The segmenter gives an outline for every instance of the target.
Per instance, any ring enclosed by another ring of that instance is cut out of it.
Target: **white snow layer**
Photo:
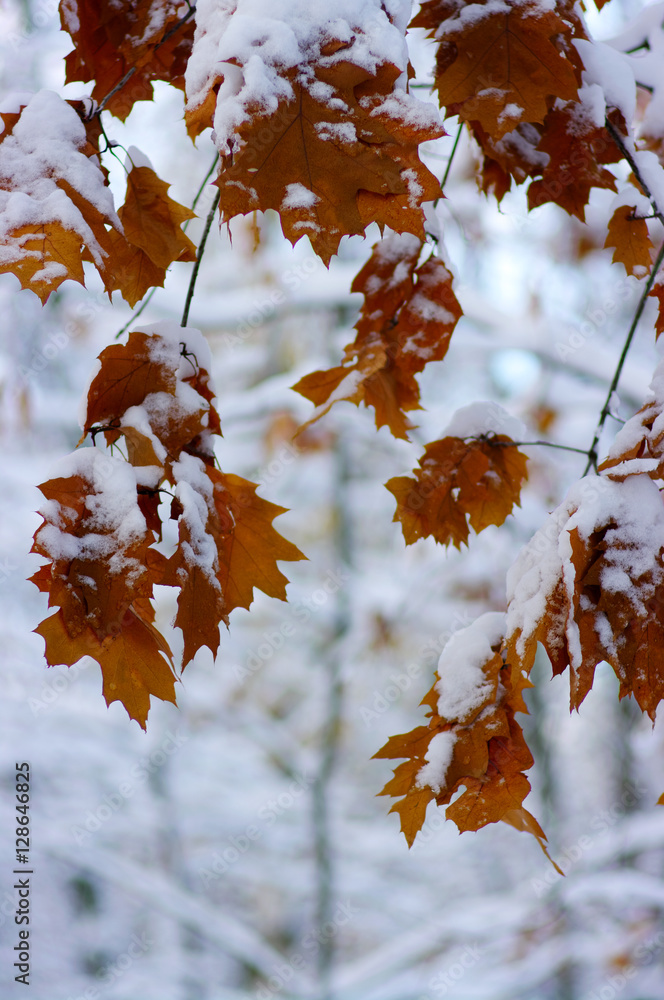
[[[86,498],[85,533],[78,537],[62,529],[62,506],[55,501],[45,501],[38,511],[49,520],[39,531],[39,540],[54,560],[102,560],[110,573],[141,577],[145,571],[142,562],[128,555],[126,550],[143,540],[147,530],[145,518],[138,505],[137,499],[135,471],[131,465],[95,447],[84,447],[77,450],[59,461],[54,472],[55,477],[68,477],[79,476],[89,484],[89,492]]]
[[[505,435],[516,441],[521,441],[525,434],[525,427],[519,419],[514,417],[497,402],[479,401],[457,409],[441,436],[450,436],[462,438],[471,437],[477,437],[489,434]]]
[[[436,688],[438,695],[438,714],[449,722],[467,722],[495,692],[496,682],[486,679],[483,668],[495,655],[493,648],[501,643],[505,626],[505,614],[490,612],[482,615],[469,626],[455,633],[444,647],[439,660]]]
[[[237,128],[251,114],[273,114],[281,101],[291,99],[293,92],[287,74],[296,72],[301,82],[314,85],[313,65],[331,66],[348,60],[372,74],[384,63],[394,64],[403,72],[396,85],[403,91],[408,60],[405,33],[412,5],[406,0],[291,0],[199,0],[196,10],[196,27],[193,50],[186,69],[187,110],[193,111],[202,105],[214,85],[219,83],[214,120],[214,140],[222,153],[230,153],[237,145]],[[439,121],[433,105],[423,103],[402,93],[398,109],[399,117],[426,124]],[[317,96],[339,103],[332,88],[327,86],[323,96],[319,80]],[[328,46],[335,48],[340,42],[342,47],[323,56],[321,50]]]
[[[102,266],[105,254],[84,216],[61,185],[66,183],[103,215],[105,220],[121,232],[122,227],[114,209],[113,198],[95,158],[89,158],[83,151],[87,140],[84,126],[74,109],[57,94],[44,90],[35,94],[24,108],[10,135],[0,142],[0,263],[12,263],[37,255],[37,251],[27,251],[23,245],[28,236],[16,238],[9,235],[18,228],[26,225],[32,231],[55,222],[67,230],[73,230],[88,248],[97,266]]]
[[[648,476],[635,474],[621,483],[604,476],[587,476],[573,485],[564,501],[552,514],[519,555],[507,574],[507,636],[520,633],[517,652],[522,654],[527,638],[534,633],[545,614],[549,600],[561,580],[566,592],[565,620],[562,625],[569,648],[572,668],[578,668],[582,661],[579,627],[574,618],[575,571],[573,565],[570,532],[577,528],[581,540],[587,540],[596,531],[607,528],[604,537],[606,545],[600,577],[600,586],[603,591],[623,595],[630,603],[636,618],[647,615],[647,605],[663,575],[657,563],[658,554],[664,546],[664,510],[658,488]],[[553,632],[549,641],[556,642]]]
[[[436,794],[440,793],[441,788],[445,786],[447,771],[452,760],[453,752],[456,739],[456,734],[450,730],[437,734],[432,738],[425,759],[427,763],[419,770],[415,784],[419,787],[429,786]]]

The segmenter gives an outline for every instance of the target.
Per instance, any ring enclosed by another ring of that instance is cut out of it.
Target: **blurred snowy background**
[[[526,423],[529,436],[587,448],[638,297],[637,284],[601,249],[610,193],[594,191],[587,230],[550,205],[527,215],[522,191],[506,196],[500,210],[475,189],[472,148],[463,137],[437,215],[464,312],[447,358],[422,377],[424,404],[411,445],[374,428],[372,412],[343,403],[293,444],[292,434],[312,408],[289,388],[305,373],[337,363],[360,304],[347,290],[377,237],[345,240],[328,273],[304,240],[294,249],[283,239],[276,218],[261,219],[258,247],[250,219],[211,235],[189,321],[211,342],[224,439],[217,452],[222,468],[262,483],[261,495],[290,509],[276,527],[308,554],[309,562],[289,565],[289,604],[258,596],[250,612],[235,611],[215,665],[205,649],[188,668],[178,689],[179,708],[156,702],[145,735],[117,702],[106,709],[95,662],[45,669],[42,640],[31,631],[46,614],[45,600],[27,580],[40,562],[29,553],[41,495],[35,487],[79,440],[78,408],[96,356],[131,318],[121,299],[110,306],[91,272],[88,291],[67,282],[44,308],[9,275],[0,279],[0,438],[2,442],[0,730],[0,992],[3,998],[26,995],[13,976],[14,761],[32,762],[32,1000],[329,1000],[521,1000],[653,1000],[664,997],[664,810],[653,805],[664,788],[664,737],[628,702],[619,703],[613,672],[602,669],[579,715],[568,716],[566,678],[551,680],[548,663],[538,663],[525,730],[536,759],[528,807],[543,824],[566,879],[557,876],[533,839],[504,826],[461,836],[433,807],[411,852],[385,799],[374,797],[391,773],[387,762],[369,760],[388,736],[418,726],[439,653],[448,637],[486,610],[503,610],[505,572],[520,548],[583,471],[584,457],[533,446],[524,504],[502,529],[489,528],[463,553],[447,553],[428,539],[406,549],[384,481],[409,471],[458,407],[479,399],[495,399]],[[108,137],[146,152],[178,201],[188,205],[215,158],[206,134],[193,146],[184,133],[181,96],[157,84],[155,104],[138,104],[125,125],[108,119]],[[2,91],[47,88],[78,98],[85,88],[61,85],[69,37],[59,33],[56,0],[6,0],[0,12]],[[640,406],[656,358],[650,305],[620,384],[620,416]],[[136,325],[181,315],[190,267],[176,264]],[[600,36],[609,36],[642,5],[614,0],[593,22]],[[449,137],[428,145],[425,162],[441,177],[457,130],[452,120]],[[177,652],[172,593],[159,594],[158,623]],[[432,50],[416,32],[412,51],[420,84],[428,81]],[[197,242],[214,190],[207,187],[189,231]],[[106,155],[114,187],[122,200],[123,166]]]

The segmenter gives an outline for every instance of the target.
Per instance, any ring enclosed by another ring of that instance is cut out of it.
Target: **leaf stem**
[[[446,183],[450,172],[453,161],[460,139],[463,128],[463,123],[460,121],[453,147],[448,160],[444,175],[441,182],[441,189],[444,189]]]
[[[664,241],[660,248],[641,296],[631,324],[602,410],[592,443],[587,452],[588,456],[588,462],[582,475],[587,475],[591,467],[597,468],[597,447],[606,419],[610,412],[611,399],[617,388],[628,353],[648,296],[653,286],[657,274],[664,259]]]
[[[591,468],[597,469],[597,448],[610,408],[612,397],[617,388],[625,362],[648,296],[654,284],[655,279],[664,259],[664,241],[660,248],[640,298],[631,324],[604,404],[602,408],[592,444],[587,452],[588,460],[583,475],[587,475]],[[605,120],[605,126],[624,159],[628,162],[638,182],[653,208],[654,215],[664,226],[664,217],[651,190],[643,177],[633,153],[618,130],[607,116]]]
[[[204,229],[198,249],[196,261],[193,268],[185,303],[181,323],[181,327],[186,327],[188,320],[189,312],[199,270],[208,237],[216,211],[220,200],[221,192],[219,189],[215,196],[211,207],[207,217]]]
[[[632,152],[625,143],[623,138],[608,117],[605,119],[605,126],[622,155],[628,162],[637,180],[653,207],[655,217],[664,225],[664,216],[657,203],[655,198],[644,179]]]
[[[496,441],[489,438],[484,439],[493,446],[502,447],[541,446],[578,453],[589,456],[589,450],[575,447],[542,440],[534,441],[510,441],[508,442]],[[464,438],[464,440],[474,440],[478,438],[472,436],[469,438]]]

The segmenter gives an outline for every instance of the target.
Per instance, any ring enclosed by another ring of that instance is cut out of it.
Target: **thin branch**
[[[444,175],[441,182],[441,187],[443,191],[451,169],[452,164],[459,142],[463,128],[463,123],[460,123],[451,153],[450,154]]]
[[[664,259],[664,241],[661,246],[641,296],[624,344],[623,349],[603,406],[592,444],[588,450],[588,462],[584,471],[583,476],[587,475],[591,467],[597,468],[597,447],[606,419],[610,414],[611,399],[617,388],[624,364],[648,296],[654,284],[655,278]]]
[[[657,203],[655,197],[649,188],[641,173],[638,165],[631,150],[626,146],[623,138],[608,117],[605,119],[605,126],[622,155],[627,161],[640,185],[653,207],[655,217],[664,225],[664,216]]]
[[[130,318],[116,334],[115,339],[118,340],[142,313],[149,303],[157,290],[157,286],[152,287],[137,310],[132,314]]]
[[[193,268],[182,317],[181,326],[186,328],[191,303],[201,262],[204,252],[207,240],[220,199],[221,192],[219,189],[216,194],[206,220],[205,226],[198,249],[196,261]]]
[[[583,475],[587,475],[591,468],[597,469],[597,447],[607,418],[610,414],[611,399],[617,388],[625,362],[648,296],[654,284],[655,279],[664,258],[664,243],[662,243],[655,262],[649,275],[627,335],[599,420],[592,443],[588,451],[588,460]],[[605,120],[605,126],[624,159],[628,162],[638,182],[653,207],[654,216],[664,225],[664,217],[651,190],[643,177],[633,152],[625,143],[624,139],[607,116]]]
[[[202,195],[204,190],[218,163],[218,156],[216,152],[213,161],[200,186],[193,200],[191,207],[192,211],[195,211],[197,203]],[[191,220],[188,219],[184,224],[183,231],[185,232]]]
[[[90,116],[90,118],[99,117],[111,98],[124,87],[129,80],[133,77],[137,70],[137,66],[133,66],[128,71],[116,85],[104,98],[97,106]],[[159,43],[154,48],[155,52],[167,41],[194,15],[196,9],[195,5],[191,5],[185,15],[167,32]]]
[[[578,453],[588,456],[589,450],[542,440],[534,441],[513,441],[505,442],[493,440],[489,438],[484,438],[491,446],[500,447],[512,447],[541,446]],[[471,436],[463,440],[476,440],[476,437]]]

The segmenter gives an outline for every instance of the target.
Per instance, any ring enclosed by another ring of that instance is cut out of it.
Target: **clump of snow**
[[[27,250],[24,245],[26,237],[16,238],[11,235],[14,230],[26,226],[33,230],[52,224],[59,224],[66,230],[74,231],[89,250],[96,265],[102,268],[106,255],[82,212],[74,203],[62,186],[63,182],[68,185],[99,212],[107,223],[122,231],[122,227],[114,209],[113,197],[95,158],[87,156],[83,151],[87,141],[84,126],[74,109],[57,94],[43,90],[33,96],[24,108],[10,135],[0,142],[0,260],[4,263],[15,263],[38,255],[38,251]]]
[[[386,62],[402,70],[395,87],[399,99],[383,101],[377,109],[415,126],[439,120],[434,106],[421,102],[405,93],[408,58],[405,36],[411,5],[407,0],[336,0],[332,12],[328,0],[269,0],[199,0],[196,9],[196,28],[193,49],[186,70],[187,110],[191,112],[201,107],[215,85],[219,85],[213,123],[215,143],[224,155],[236,147],[238,127],[251,115],[273,113],[281,102],[290,100],[294,94],[290,79],[297,78],[307,86],[315,87],[317,99],[329,101],[331,108],[338,99],[333,90],[323,96],[314,75],[314,66],[331,67],[344,62],[351,62],[373,76]]]
[[[566,610],[556,632],[549,637],[551,643],[567,641],[572,669],[577,669],[582,663],[581,642],[578,623],[575,619],[575,594],[576,576],[572,559],[571,532],[576,529],[582,541],[586,541],[597,531],[603,530],[605,547],[599,583],[603,591],[622,596],[632,609],[634,617],[644,617],[656,587],[664,581],[664,572],[658,562],[658,554],[664,547],[664,509],[658,488],[647,475],[633,475],[621,483],[604,476],[587,476],[573,485],[564,501],[552,514],[523,550],[507,574],[507,636],[519,635],[517,653],[522,656],[527,639],[536,631],[546,612],[548,602],[558,586],[564,587]],[[610,649],[611,636],[602,637]]]
[[[320,200],[316,194],[308,189],[302,183],[293,183],[286,186],[286,194],[282,202],[282,207],[286,209],[310,208]]]
[[[67,510],[55,501],[47,501],[38,511],[48,520],[39,530],[39,541],[53,559],[102,561],[110,574],[121,574],[135,580],[147,572],[141,561],[129,555],[128,550],[144,538],[147,530],[145,518],[138,505],[135,472],[130,464],[94,447],[81,448],[60,460],[54,471],[56,477],[81,477],[88,485],[88,492],[85,498],[84,533],[76,536],[66,530]]]
[[[178,359],[173,370],[180,379],[193,375],[192,363],[210,373],[212,366],[212,358],[209,344],[202,332],[195,328],[181,327],[174,321],[160,321],[147,325],[134,327],[136,331],[155,337],[152,355],[155,359],[159,358],[168,361],[177,355]],[[183,354],[183,345],[185,352],[193,357],[190,362]]]
[[[446,774],[452,760],[456,736],[453,731],[444,731],[433,736],[424,759],[428,762],[418,771],[416,782],[417,787],[429,786],[437,795],[446,784]]]
[[[484,703],[495,698],[497,678],[487,678],[483,667],[495,657],[494,647],[500,646],[505,628],[505,615],[501,613],[485,613],[469,626],[455,633],[444,647],[439,660],[436,690],[438,696],[438,714],[448,722],[468,722],[481,708]]]
[[[146,167],[154,171],[153,164],[147,155],[141,151],[138,147],[132,145],[127,148],[125,162],[125,167],[128,172],[133,168]]]
[[[213,485],[205,470],[205,466],[201,459],[183,452],[177,462],[173,463],[173,474],[175,481],[175,495],[182,504],[183,510],[180,519],[187,526],[189,538],[180,537],[180,549],[186,562],[203,572],[213,587],[217,590],[221,589],[217,576],[219,567],[217,550],[214,539],[207,529],[209,513],[214,508]],[[186,576],[186,572],[183,568],[180,573]]]
[[[496,402],[483,401],[470,404],[457,410],[441,436],[452,436],[461,438],[476,437],[489,434],[504,435],[516,441],[522,440],[526,432],[525,427],[521,421],[513,416]]]
[[[575,38],[573,42],[584,65],[583,80],[585,85],[598,84],[605,96],[607,106],[618,108],[629,123],[633,120],[636,107],[636,84],[629,58],[608,45],[594,40]]]

